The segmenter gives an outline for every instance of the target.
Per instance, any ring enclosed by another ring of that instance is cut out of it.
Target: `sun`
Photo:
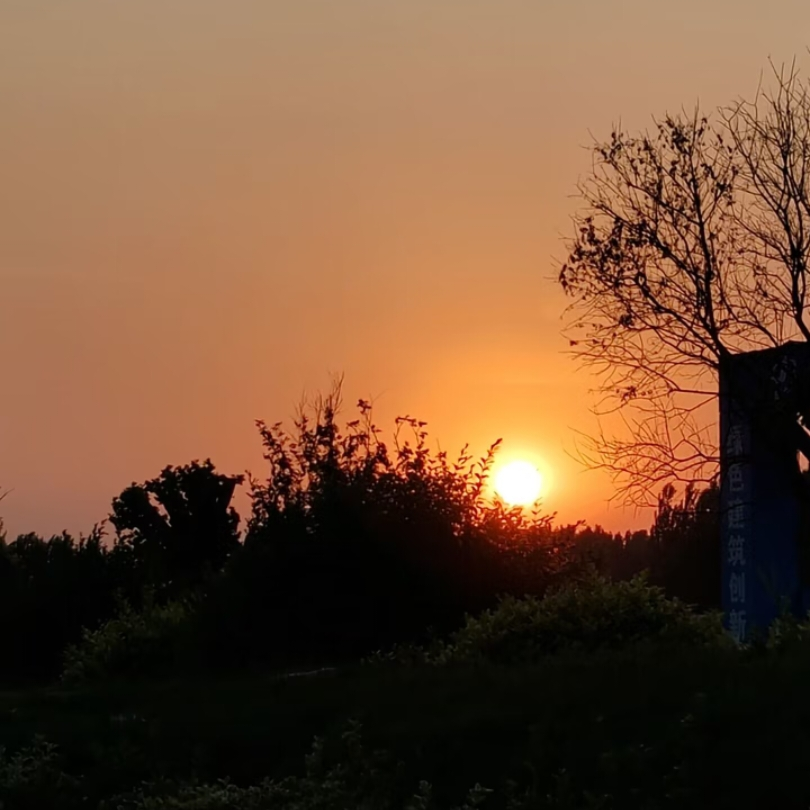
[[[495,476],[494,488],[497,494],[508,504],[514,506],[526,506],[534,504],[542,492],[543,486],[543,477],[537,468],[529,462],[517,460],[510,463],[501,468]]]

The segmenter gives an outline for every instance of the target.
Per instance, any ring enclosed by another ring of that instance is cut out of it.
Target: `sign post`
[[[802,426],[801,415],[810,411],[810,343],[790,343],[777,348],[739,354],[724,358],[720,370],[721,543],[722,599],[725,625],[737,642],[749,641],[754,633],[765,633],[774,619],[786,610],[799,617],[806,617],[810,604],[806,540],[810,537],[810,493],[800,469],[798,455],[801,450],[810,459],[810,435]]]

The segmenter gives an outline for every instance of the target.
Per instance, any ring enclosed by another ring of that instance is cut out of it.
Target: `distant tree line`
[[[251,513],[243,533],[231,500],[244,477],[220,474],[209,460],[164,469],[156,479],[130,486],[113,500],[109,523],[115,532],[108,542],[100,525],[87,537],[22,535],[11,541],[0,532],[0,679],[7,683],[46,681],[59,675],[66,648],[119,613],[123,603],[131,611],[193,595],[195,608],[189,641],[196,667],[295,666],[351,660],[397,642],[418,641],[459,627],[465,616],[495,605],[501,596],[541,595],[551,586],[594,569],[612,579],[627,579],[646,569],[652,582],[700,608],[716,608],[719,598],[718,490],[688,488],[680,501],[671,486],[662,492],[652,529],[621,535],[579,524],[556,527],[551,516],[511,509],[486,497],[485,486],[499,443],[476,461],[464,450],[456,460],[429,448],[424,423],[408,417],[398,418],[392,443],[383,442],[367,402],[358,402],[358,419],[339,427],[340,389],[300,412],[291,433],[278,424],[258,423],[267,469],[264,479],[249,478]]]

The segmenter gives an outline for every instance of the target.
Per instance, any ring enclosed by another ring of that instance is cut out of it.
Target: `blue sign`
[[[748,641],[754,632],[764,632],[783,610],[804,617],[810,609],[810,588],[806,585],[804,543],[807,538],[808,496],[798,462],[798,450],[808,451],[810,438],[800,423],[800,414],[810,406],[810,343],[790,343],[778,348],[740,354],[725,358],[720,367],[720,389],[722,602],[726,627],[737,641]]]

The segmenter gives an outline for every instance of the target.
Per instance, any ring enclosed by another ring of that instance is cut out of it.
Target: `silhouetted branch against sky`
[[[593,143],[593,168],[579,187],[581,207],[574,219],[574,236],[567,243],[568,257],[559,270],[559,282],[571,299],[566,327],[572,353],[598,376],[596,415],[620,412],[625,430],[623,436],[589,435],[580,460],[613,475],[619,500],[632,505],[654,505],[662,484],[674,481],[709,481],[716,473],[718,461],[716,418],[717,375],[721,358],[734,353],[782,345],[789,340],[810,340],[806,309],[810,239],[810,91],[794,65],[771,68],[770,91],[761,86],[751,101],[739,100],[706,116],[698,108],[655,120],[651,130],[632,134],[615,127],[606,141]]]

